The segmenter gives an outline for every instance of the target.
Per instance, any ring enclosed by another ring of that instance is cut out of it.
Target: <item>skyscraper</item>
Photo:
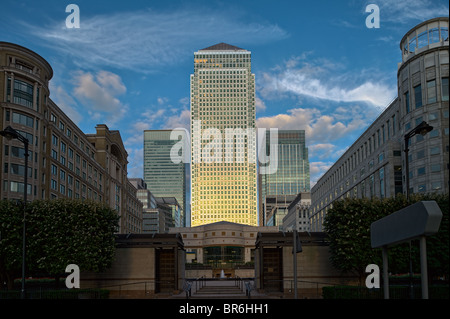
[[[257,211],[255,110],[255,78],[251,71],[251,52],[225,43],[220,43],[194,53],[194,72],[191,76],[191,170],[191,227],[221,221],[227,221],[257,226],[258,222]]]
[[[179,227],[185,226],[186,204],[186,167],[187,163],[181,162],[174,162],[171,157],[171,151],[173,147],[178,141],[178,139],[171,139],[172,132],[182,135],[187,132],[183,130],[144,130],[144,180],[148,188],[155,197],[175,197],[181,208],[181,213],[180,224],[174,226]]]
[[[288,206],[296,198],[299,193],[310,193],[310,175],[308,153],[308,149],[305,142],[305,130],[278,130],[278,163],[277,170],[271,174],[264,174],[260,175],[261,183],[260,195],[262,199],[262,215],[265,220],[263,224],[272,226],[276,225],[281,226],[281,222],[287,211]],[[266,130],[266,150],[270,150],[269,144],[270,142],[269,136],[270,132]]]

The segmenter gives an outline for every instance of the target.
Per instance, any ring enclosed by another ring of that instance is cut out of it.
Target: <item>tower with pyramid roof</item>
[[[258,225],[257,206],[256,135],[236,134],[230,141],[226,141],[226,130],[232,130],[236,132],[247,132],[255,129],[255,77],[251,70],[251,52],[233,45],[220,43],[200,50],[194,53],[194,72],[191,76],[191,145],[192,149],[191,162],[191,227],[221,221],[226,221],[256,226]],[[231,148],[234,153],[233,159],[226,156]],[[205,155],[209,156],[210,161],[205,161]]]

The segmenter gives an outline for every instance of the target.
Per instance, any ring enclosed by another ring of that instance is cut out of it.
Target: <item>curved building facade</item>
[[[142,205],[135,196],[137,191],[127,178],[127,155],[119,131],[109,130],[105,124],[97,125],[95,134],[84,134],[78,127],[50,98],[49,82],[54,74],[52,68],[46,60],[36,53],[24,47],[12,43],[0,42],[0,131],[10,126],[29,141],[29,156],[26,170],[24,145],[20,140],[0,137],[0,154],[1,174],[0,193],[2,199],[11,199],[22,200],[26,187],[27,191],[27,200],[63,198],[100,201],[108,204],[111,208],[116,209],[121,217],[119,232],[142,232]],[[24,182],[25,169],[28,175],[26,186]]]
[[[398,96],[341,157],[318,181],[311,190],[311,214],[310,219],[311,231],[322,231],[322,225],[327,212],[332,206],[334,200],[349,197],[390,197],[400,193],[449,192],[449,91],[448,87],[449,71],[449,62],[448,17],[439,17],[424,22],[409,30],[400,42],[402,60],[398,65]],[[405,136],[425,120],[434,129],[425,135],[418,134],[409,139],[408,152],[408,169],[406,169]]]

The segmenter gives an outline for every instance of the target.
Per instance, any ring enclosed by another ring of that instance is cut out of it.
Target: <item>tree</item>
[[[424,195],[412,195],[408,201],[404,195],[385,199],[373,198],[352,199],[348,198],[333,202],[333,208],[328,211],[324,223],[324,228],[330,238],[330,258],[333,265],[339,270],[358,273],[360,280],[365,276],[365,267],[370,264],[382,265],[381,254],[381,249],[372,249],[370,239],[370,224],[377,220],[421,200],[435,200],[440,207],[443,215],[439,232],[427,239],[428,271],[433,275],[443,275],[448,277],[449,260],[448,219],[448,195],[428,194]],[[394,273],[409,272],[409,243],[394,246],[389,248],[389,270]],[[413,271],[420,271],[419,249],[417,244],[412,244]]]
[[[119,218],[116,211],[98,202],[61,199],[55,200],[37,200],[27,204],[26,259],[27,273],[43,273],[57,277],[64,273],[67,265],[72,264],[78,265],[81,271],[92,271],[97,272],[105,270],[111,265],[115,251],[115,245],[114,234],[117,229]],[[17,258],[17,249],[21,254],[21,245],[22,235],[17,232],[21,229],[21,218],[10,218],[18,213],[10,209],[13,203],[4,201],[0,207],[1,232],[8,231],[8,239],[6,243],[12,242],[3,248],[3,238],[1,242],[0,260],[5,266],[0,268],[5,277],[10,278],[17,270],[17,265],[21,263],[21,257]]]
[[[22,247],[23,213],[23,205],[20,203],[7,200],[0,200],[0,281],[1,279],[0,287],[6,282],[11,290],[14,278],[20,274],[22,262]]]

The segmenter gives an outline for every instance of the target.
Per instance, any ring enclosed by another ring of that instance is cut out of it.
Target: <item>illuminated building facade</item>
[[[257,206],[256,140],[255,127],[255,76],[251,72],[251,52],[231,45],[220,43],[194,53],[194,72],[191,76],[191,203],[191,227],[222,221],[226,221],[254,226],[258,225]]]

